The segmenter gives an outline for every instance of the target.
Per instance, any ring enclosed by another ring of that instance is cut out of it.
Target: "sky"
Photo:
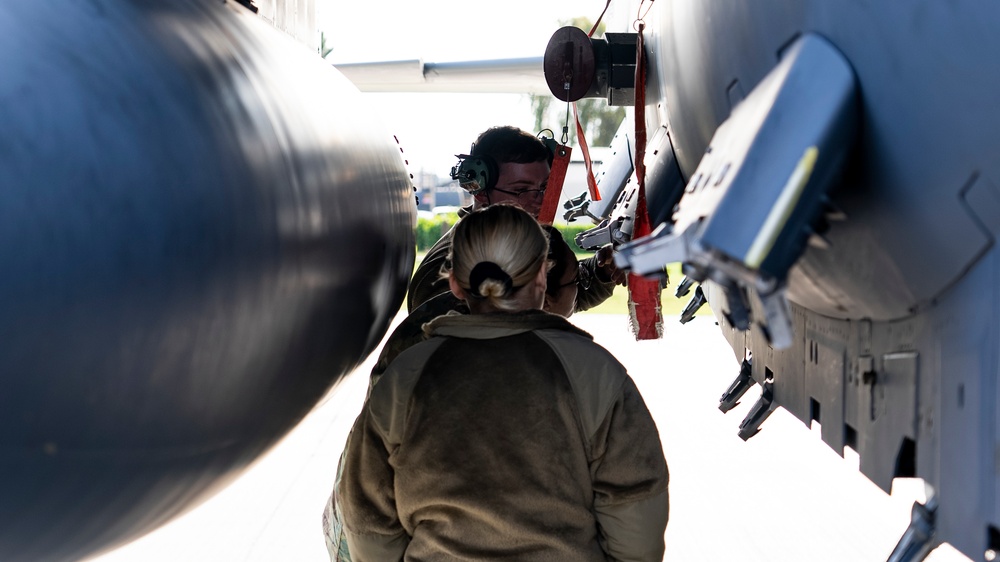
[[[455,0],[386,0],[371,2],[339,0],[320,0],[318,11],[319,26],[333,52],[326,59],[334,63],[421,59],[425,62],[437,62],[542,56],[549,39],[562,22],[582,15],[596,21],[607,0],[506,0],[502,2],[475,2]],[[456,161],[454,154],[467,152],[477,135],[490,126],[510,124],[534,132],[534,121],[527,94],[367,93],[384,127],[398,138],[412,173],[426,171],[445,176]],[[559,134],[564,123],[560,121],[544,125]]]

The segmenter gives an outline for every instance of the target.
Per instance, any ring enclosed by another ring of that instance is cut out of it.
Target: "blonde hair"
[[[545,266],[548,249],[548,237],[534,218],[519,207],[505,204],[495,204],[472,212],[455,226],[450,255],[451,270],[459,286],[469,294],[470,298],[483,299],[498,310],[513,311],[523,308],[522,303],[517,298],[519,290],[537,276],[540,269]]]

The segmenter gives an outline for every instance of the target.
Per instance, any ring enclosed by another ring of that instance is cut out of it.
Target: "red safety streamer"
[[[563,188],[570,160],[572,149],[565,145],[558,145],[555,151],[542,205],[538,218],[538,223],[549,225],[553,223]]]
[[[601,197],[594,175],[592,162],[582,126],[579,120],[576,103],[573,101],[572,106],[573,112],[576,123],[577,137],[584,159],[586,171],[586,177],[591,199],[593,201],[600,201]]]
[[[595,178],[593,171],[593,166],[585,136],[584,131],[579,119],[576,103],[571,102],[576,127],[578,142],[581,148],[586,170],[586,178],[590,195],[592,201],[601,201],[601,196]],[[588,33],[588,37],[592,37],[598,28],[609,7],[612,0],[608,0],[604,9]]]
[[[599,17],[592,27],[587,36],[591,38],[598,28],[604,16],[609,8],[610,4],[612,0],[608,0],[604,9]]]
[[[640,21],[638,25],[638,33],[635,82],[635,141],[636,145],[635,168],[638,195],[633,230],[633,240],[649,235],[652,230],[647,210],[645,192],[645,169],[644,160],[647,138],[645,119],[646,62],[643,39],[644,23]],[[660,296],[662,288],[659,280],[648,279],[630,272],[628,279],[630,321],[636,340],[656,339],[662,337],[663,327]]]

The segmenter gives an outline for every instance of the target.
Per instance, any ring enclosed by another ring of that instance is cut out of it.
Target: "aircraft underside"
[[[772,349],[761,325],[755,323],[746,331],[736,329],[729,321],[725,298],[717,284],[707,283],[707,298],[723,331],[738,358],[750,364],[751,378],[722,396],[720,408],[737,401],[750,385],[759,385],[761,397],[750,415],[733,429],[746,439],[767,428],[764,420],[773,408],[782,406],[805,423],[819,422],[822,439],[841,456],[847,446],[858,452],[861,472],[889,494],[894,477],[919,477],[932,487],[932,513],[922,519],[927,528],[926,547],[946,541],[965,553],[997,548],[993,429],[996,425],[997,353],[1000,334],[997,326],[999,265],[997,251],[990,251],[948,294],[926,310],[896,321],[842,320],[824,316],[792,303],[795,334],[801,334],[788,349]],[[753,315],[763,315],[758,304],[752,304]]]
[[[617,264],[644,275],[661,277],[666,263],[683,262],[684,292],[697,286],[688,315],[707,299],[742,366],[719,404],[725,412],[756,382],[761,389],[759,401],[736,430],[744,440],[767,428],[766,415],[781,405],[808,425],[818,421],[823,440],[841,455],[847,446],[859,452],[861,471],[888,493],[894,477],[919,477],[931,487],[927,502],[914,506],[914,520],[891,560],[919,560],[936,544],[947,541],[971,558],[992,560],[1000,549],[1000,499],[997,495],[998,363],[1000,266],[994,242],[1000,230],[1000,192],[997,188],[1000,112],[983,94],[1000,90],[1000,74],[986,55],[1000,48],[997,36],[988,30],[1000,21],[1000,11],[991,3],[972,1],[946,5],[928,1],[905,7],[882,3],[764,2],[737,4],[721,1],[658,3],[646,19],[646,127],[652,140],[644,156],[649,214],[660,228],[618,248]],[[594,213],[601,225],[588,237],[599,242],[626,238],[636,177],[613,161],[600,188],[616,206]],[[633,128],[623,126],[618,137],[627,137]]]

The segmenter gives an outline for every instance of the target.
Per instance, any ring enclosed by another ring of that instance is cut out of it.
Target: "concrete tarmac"
[[[857,457],[843,459],[821,442],[820,436],[781,408],[773,413],[756,436],[744,443],[737,435],[738,426],[758,396],[759,386],[751,388],[737,407],[724,415],[718,409],[718,399],[738,373],[739,364],[711,317],[699,317],[685,326],[669,317],[663,340],[635,342],[624,315],[581,314],[571,318],[628,367],[658,425],[670,472],[671,515],[666,534],[666,559],[687,562],[730,560],[753,562],[885,561],[909,522],[910,506],[915,499],[924,500],[921,481],[897,479],[890,497],[857,472]],[[330,492],[339,456],[348,432],[361,407],[374,354],[332,391],[298,427],[231,485],[201,505],[150,534],[93,560],[97,562],[237,562],[324,562],[328,560],[320,524],[322,510]],[[931,553],[927,561],[942,562],[969,560],[946,544]]]

